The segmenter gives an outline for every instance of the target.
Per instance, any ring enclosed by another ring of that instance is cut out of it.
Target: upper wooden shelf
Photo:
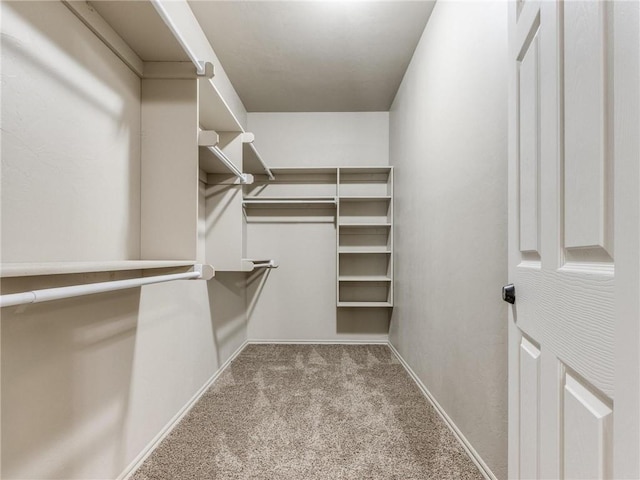
[[[390,166],[372,167],[359,167],[355,166],[353,167],[340,167],[339,169],[341,174],[387,174],[394,168]]]
[[[392,197],[388,195],[386,196],[340,196],[339,198],[341,202],[375,202],[390,201]]]
[[[196,261],[153,261],[133,260],[131,261],[113,261],[91,262],[53,262],[31,263],[4,263],[0,265],[0,277],[4,278],[49,275],[70,274],[117,271],[143,270],[152,269],[169,268],[190,267],[196,264]]]
[[[271,181],[275,178],[270,168],[266,164],[252,142],[243,143],[243,168],[244,172],[256,175],[260,174],[262,175],[266,174]]]
[[[217,132],[244,132],[244,129],[222,96],[217,88],[209,78],[201,78],[198,80],[199,86],[199,94],[198,98],[199,108],[199,119],[200,125],[203,130],[213,130]]]
[[[337,175],[337,167],[279,167],[270,169],[275,176],[282,175]]]

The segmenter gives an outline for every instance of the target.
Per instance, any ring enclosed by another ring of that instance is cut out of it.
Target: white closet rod
[[[133,288],[145,285],[153,284],[185,279],[198,279],[204,277],[201,271],[196,270],[190,272],[124,280],[96,283],[38,290],[27,292],[12,294],[0,295],[0,307],[5,307],[63,299],[86,295]]]
[[[184,50],[185,51],[196,68],[198,75],[206,75],[206,62],[199,60],[184,38],[180,33],[170,15],[162,3],[156,0],[152,0],[151,2],[160,16],[171,31]]]
[[[224,153],[219,147],[215,146],[210,146],[206,147],[236,176],[238,177],[243,185],[244,184],[248,183],[247,176],[240,171],[235,165]]]
[[[274,260],[257,260],[259,261],[254,260],[253,262],[254,266],[254,269],[261,268],[278,268],[278,266]]]

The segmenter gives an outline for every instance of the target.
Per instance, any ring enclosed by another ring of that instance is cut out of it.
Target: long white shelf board
[[[244,171],[255,175],[264,174],[271,177],[272,181],[274,178],[271,169],[267,166],[253,143],[243,143],[243,163]]]
[[[390,166],[373,167],[367,166],[357,167],[359,166],[351,166],[349,167],[339,167],[340,173],[349,175],[368,174],[387,174],[394,169]]]
[[[322,174],[337,175],[337,167],[272,167],[271,170],[275,175],[311,175]]]
[[[243,200],[243,206],[246,208],[298,208],[303,207],[314,208],[328,208],[335,207],[336,203],[335,198],[302,198],[292,199],[275,198],[273,199],[247,199]]]
[[[15,277],[48,275],[67,274],[132,270],[141,270],[165,268],[182,267],[189,267],[194,265],[198,262],[192,261],[151,261],[133,260],[131,261],[113,261],[91,262],[53,262],[31,263],[5,263],[0,265],[0,277],[4,278]]]
[[[339,198],[341,202],[375,202],[390,201],[392,197],[388,195],[386,196],[340,196]]]
[[[384,248],[377,249],[373,248],[365,249],[339,248],[339,253],[342,254],[392,254],[391,250]]]
[[[219,132],[244,132],[243,128],[218,90],[211,80],[207,78],[202,78],[198,80],[199,84],[199,114],[200,126],[205,130],[213,130]]]
[[[350,223],[340,222],[338,226],[346,228],[388,228],[392,226],[391,223]]]

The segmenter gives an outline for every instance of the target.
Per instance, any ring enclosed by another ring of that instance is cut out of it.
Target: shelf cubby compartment
[[[378,199],[366,201],[357,201],[359,202],[345,201],[341,196],[340,201],[340,223],[343,224],[390,225],[391,219],[391,202],[385,199],[381,200]]]
[[[349,226],[339,225],[338,238],[338,251],[343,253],[350,252],[360,252],[391,251],[391,243],[390,228],[385,227],[355,226]]]
[[[349,303],[363,303],[386,304],[391,305],[391,293],[390,282],[384,281],[358,281],[356,282],[340,282],[338,292],[338,304]]]
[[[392,167],[349,167],[349,168],[339,168],[339,197],[348,201],[353,198],[372,198],[378,198],[382,197],[385,199],[392,196]]]
[[[365,276],[370,277],[374,276],[381,277],[392,278],[391,261],[391,255],[387,253],[357,252],[339,252],[339,265],[338,274],[339,278],[343,276]]]

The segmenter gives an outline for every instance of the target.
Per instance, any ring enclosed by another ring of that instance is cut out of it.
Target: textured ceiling
[[[189,4],[210,41],[248,112],[388,111],[434,5],[434,1],[335,1],[226,1],[192,0]]]

